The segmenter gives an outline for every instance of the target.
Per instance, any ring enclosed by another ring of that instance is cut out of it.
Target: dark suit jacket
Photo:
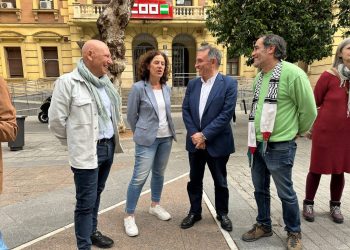
[[[229,155],[235,151],[232,130],[230,124],[236,103],[237,95],[237,80],[232,79],[219,73],[210,92],[202,117],[202,120],[200,124],[199,111],[199,105],[202,82],[200,78],[197,78],[189,82],[187,87],[182,109],[184,122],[187,130],[186,145],[186,150],[190,152],[194,152],[197,150],[192,142],[191,137],[195,132],[202,132],[207,139],[206,144],[208,153],[213,157],[219,157]]]

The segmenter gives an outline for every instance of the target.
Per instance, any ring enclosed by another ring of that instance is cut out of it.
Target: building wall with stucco
[[[43,48],[48,47],[57,48],[57,66],[59,75],[72,71],[81,56],[81,45],[89,39],[98,37],[98,31],[96,27],[96,21],[104,3],[95,4],[92,0],[81,0],[77,1],[69,0],[60,1],[56,0],[49,1],[52,8],[48,9],[42,9],[41,0],[2,0],[2,2],[11,1],[14,8],[0,8],[0,73],[9,83],[14,82],[25,83],[42,79],[52,81],[57,77],[47,77],[45,69],[45,58],[43,58]],[[122,75],[122,87],[129,88],[137,78],[135,71],[137,58],[141,52],[151,48],[162,50],[168,55],[172,73],[168,83],[178,86],[185,86],[188,79],[196,75],[194,66],[196,49],[204,42],[216,44],[216,40],[205,27],[205,9],[211,1],[197,0],[188,1],[192,4],[188,6],[181,5],[179,0],[162,0],[173,8],[173,18],[165,20],[161,19],[131,19],[125,34],[126,58],[126,68]],[[6,50],[10,47],[20,48],[23,71],[23,77],[12,77],[9,71],[9,65]],[[309,65],[307,73],[313,86],[322,72],[330,67],[333,60],[332,56]],[[255,68],[246,65],[245,58],[241,57],[237,62],[237,71],[235,75],[241,78],[253,78],[257,72]],[[228,58],[226,50],[222,45],[216,45],[224,56],[219,70],[226,75]],[[334,52],[341,39],[340,35],[336,35],[334,41]],[[150,0],[149,3],[156,3],[160,0]]]

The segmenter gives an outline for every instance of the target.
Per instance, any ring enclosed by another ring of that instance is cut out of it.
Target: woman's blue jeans
[[[134,214],[135,209],[142,189],[144,185],[151,170],[152,170],[151,185],[151,198],[153,202],[159,202],[160,200],[163,187],[164,179],[164,174],[168,161],[172,145],[173,137],[167,137],[163,138],[157,138],[153,144],[149,146],[144,146],[135,144],[135,163],[133,175],[128,187],[127,195],[126,208],[126,213],[130,214]]]
[[[292,175],[292,170],[297,146],[294,140],[283,142],[269,142],[264,156],[259,149],[255,151],[253,166],[251,170],[252,174],[252,179],[255,190],[254,194],[258,209],[257,222],[267,227],[271,228],[270,207],[270,175],[273,178],[277,191],[279,197],[282,203],[283,217],[285,225],[285,230],[289,232],[300,232],[300,218],[298,201],[296,193],[293,188]],[[261,143],[258,144],[258,149],[260,148]]]

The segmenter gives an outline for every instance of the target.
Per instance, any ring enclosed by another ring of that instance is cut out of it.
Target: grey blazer
[[[131,91],[128,96],[127,113],[127,119],[130,126],[133,132],[133,138],[135,143],[145,146],[149,146],[153,144],[155,140],[158,131],[159,123],[159,114],[158,107],[154,93],[151,84],[148,82],[142,81],[134,83]],[[173,121],[171,115],[171,108],[170,97],[171,89],[165,84],[162,85],[162,90],[165,102],[167,119],[172,136],[176,142],[176,136]]]

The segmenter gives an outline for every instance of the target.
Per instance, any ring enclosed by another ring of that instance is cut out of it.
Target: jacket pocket
[[[138,128],[146,130],[147,128],[146,124],[145,124],[141,122],[137,122],[135,127]]]
[[[91,98],[74,98],[72,101],[70,116],[71,122],[73,124],[91,124],[92,120],[92,102]]]

